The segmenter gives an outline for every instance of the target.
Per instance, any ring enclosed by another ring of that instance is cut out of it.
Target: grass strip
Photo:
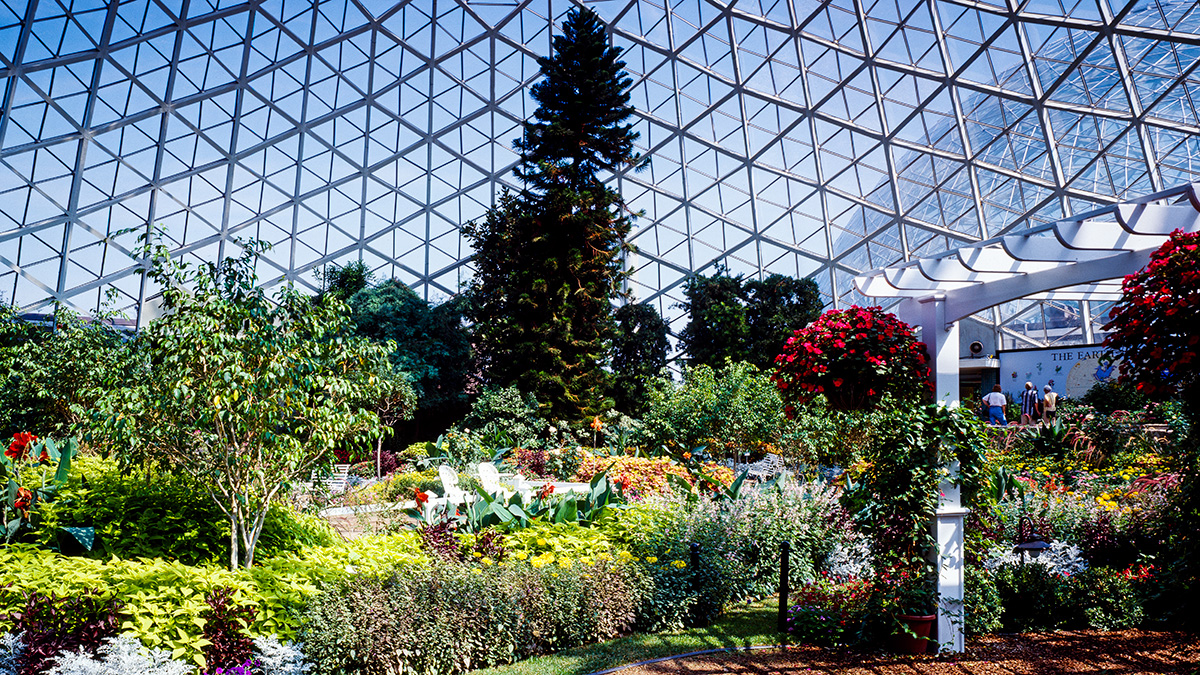
[[[776,631],[777,613],[777,599],[767,598],[758,602],[730,609],[711,626],[651,634],[636,634],[606,642],[588,645],[499,667],[475,671],[472,675],[582,675],[651,659],[682,654],[701,650],[779,644],[783,637]]]

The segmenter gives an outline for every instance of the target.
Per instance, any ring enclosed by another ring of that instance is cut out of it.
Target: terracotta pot
[[[901,615],[897,617],[899,621],[915,633],[917,637],[912,637],[902,630],[898,630],[890,637],[889,648],[894,652],[904,654],[925,654],[932,640],[930,638],[937,615]]]

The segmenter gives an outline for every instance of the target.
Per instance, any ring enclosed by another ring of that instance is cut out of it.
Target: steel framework
[[[91,312],[109,288],[139,320],[153,312],[155,292],[137,272],[136,235],[160,225],[180,256],[223,256],[235,237],[258,237],[274,244],[260,271],[267,282],[315,285],[314,269],[359,258],[383,276],[396,276],[431,298],[453,294],[471,268],[458,225],[481,215],[513,180],[511,141],[532,109],[526,92],[568,3],[546,0],[513,2],[328,0],[0,0],[0,296],[33,312],[58,300]],[[644,210],[632,235],[631,290],[679,322],[677,303],[685,277],[723,263],[736,273],[810,275],[834,303],[863,302],[851,279],[862,272],[1048,223],[1198,178],[1200,121],[1195,102],[1200,61],[1200,13],[1195,2],[1083,0],[679,0],[610,0],[590,3],[609,24],[633,75],[642,151],[653,157],[649,171],[613,177],[633,209]],[[1008,302],[974,317],[1000,330],[1008,343],[1083,340],[1105,308],[1063,298]],[[1049,314],[1069,318],[1067,330],[1051,333]]]

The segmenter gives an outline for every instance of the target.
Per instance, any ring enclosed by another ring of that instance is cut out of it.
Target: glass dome
[[[0,297],[36,313],[57,300],[93,312],[110,288],[132,318],[153,314],[156,289],[144,286],[134,254],[138,235],[157,225],[180,255],[209,259],[228,253],[236,238],[261,238],[273,244],[259,271],[264,281],[316,286],[314,269],[361,258],[381,276],[401,279],[432,300],[455,293],[472,271],[459,225],[482,215],[505,185],[514,185],[512,141],[533,108],[527,92],[569,2],[516,2],[325,0],[0,0]],[[1197,179],[1200,125],[1195,106],[1200,58],[1200,12],[1194,2],[934,0],[758,0],[753,2],[609,0],[588,3],[607,21],[633,76],[641,150],[652,157],[648,171],[612,177],[639,216],[632,237],[630,289],[683,327],[678,303],[686,276],[725,264],[735,273],[813,276],[831,303],[861,302],[850,282],[857,273]],[[1104,309],[1012,303],[979,317],[1019,345],[1080,337],[1079,323]]]

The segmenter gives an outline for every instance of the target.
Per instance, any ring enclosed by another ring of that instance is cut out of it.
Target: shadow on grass
[[[581,647],[508,665],[473,672],[473,675],[582,675],[643,661],[710,649],[737,648],[778,644],[783,636],[776,632],[777,608],[774,597],[734,609],[722,615],[712,626],[652,634],[637,634],[601,643]]]

